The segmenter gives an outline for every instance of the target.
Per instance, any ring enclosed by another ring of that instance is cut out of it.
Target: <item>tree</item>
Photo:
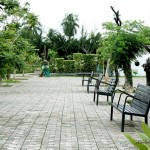
[[[66,37],[67,35],[69,42],[73,36],[74,37],[77,32],[77,28],[80,26],[76,23],[78,22],[78,17],[75,15],[71,13],[72,14],[66,14],[66,15],[61,24],[63,29],[63,31],[65,35]]]
[[[28,8],[28,3],[26,3],[22,8],[19,3],[18,0],[1,0],[0,5],[1,10],[0,13],[1,17],[0,22],[1,27],[0,32],[0,77],[0,81],[5,74],[9,75],[15,69],[19,69],[24,68],[27,62],[26,63],[27,50],[31,49],[33,48],[31,44],[26,40],[22,38],[20,32],[27,16],[28,14],[29,9]]]
[[[53,29],[49,29],[49,31],[47,35],[46,41],[44,41],[48,44],[46,44],[49,49],[53,49],[53,50],[57,51],[58,55],[62,57],[64,57],[68,54],[66,50],[67,44],[67,42],[65,38],[62,34],[57,31]]]
[[[80,48],[84,53],[89,54],[96,53],[97,48],[98,50],[99,43],[101,39],[101,34],[99,32],[95,33],[96,32],[92,32],[89,34],[88,35],[87,31],[85,31],[84,27],[82,27],[81,32],[81,36],[79,40],[79,44]]]
[[[65,53],[66,53],[65,58],[70,57],[71,54],[72,56],[72,52],[71,48],[73,48],[72,45],[73,44],[75,44],[74,36],[77,34],[77,28],[79,28],[78,22],[78,18],[77,15],[75,15],[71,13],[72,14],[66,14],[64,19],[63,19],[61,24],[63,31],[66,40],[64,49]]]
[[[102,51],[102,55],[106,58],[110,58],[112,63],[115,65],[117,65],[121,68],[123,69],[125,76],[125,84],[124,86],[125,90],[129,90],[129,91],[133,90],[132,74],[131,67],[131,61],[136,59],[136,57],[140,56],[143,51],[144,51],[143,44],[146,42],[148,42],[148,38],[149,38],[145,33],[145,28],[149,29],[150,32],[150,28],[144,26],[142,21],[127,21],[123,23],[122,22],[122,26],[118,26],[112,23],[107,23],[103,24],[103,26],[106,31],[104,34],[104,37],[101,50]]]

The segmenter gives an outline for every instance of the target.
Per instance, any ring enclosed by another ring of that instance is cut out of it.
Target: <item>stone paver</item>
[[[93,93],[91,92],[87,94],[85,86],[81,86],[81,77],[58,77],[42,78],[34,76],[29,79],[12,87],[1,87],[0,90],[0,150],[106,150],[110,149],[115,150],[133,150],[135,149],[120,131],[120,127],[121,115],[114,110],[114,120],[110,122],[110,106],[106,102],[106,97],[100,97],[100,103],[98,107],[93,101]],[[138,118],[134,118],[134,122],[126,121],[125,131],[130,133],[136,137],[136,134],[134,133],[134,129],[140,130],[141,124],[141,120]]]

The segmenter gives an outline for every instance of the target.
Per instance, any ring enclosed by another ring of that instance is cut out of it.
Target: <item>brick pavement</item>
[[[106,97],[100,97],[100,104],[98,107],[93,101],[93,93],[91,92],[87,94],[85,86],[81,86],[81,77],[58,77],[42,78],[34,76],[29,79],[12,87],[1,87],[0,90],[0,150],[106,150],[110,149],[115,150],[133,150],[135,149],[120,131],[120,127],[121,115],[114,110],[114,121],[110,122],[110,106],[106,102]],[[127,121],[125,128],[125,132],[129,132],[135,136],[134,129],[140,130],[140,126],[141,122],[138,118],[134,118],[134,122]]]

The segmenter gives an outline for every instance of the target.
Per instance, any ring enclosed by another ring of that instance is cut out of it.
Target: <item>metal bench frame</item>
[[[112,122],[113,116],[113,108],[115,108],[120,112],[122,113],[122,119],[121,128],[121,132],[125,132],[124,131],[125,115],[130,115],[130,119],[133,120],[133,116],[138,116],[143,117],[145,118],[145,122],[147,125],[148,121],[148,115],[150,104],[150,87],[144,85],[138,84],[138,85],[135,92],[134,96],[118,89],[115,91],[114,96],[117,91],[121,92],[119,98],[118,102],[116,103],[113,102],[114,98],[112,99],[111,108],[111,112],[110,119]],[[123,94],[127,95],[126,96],[124,100],[124,104],[121,104],[120,102]],[[132,99],[130,106],[127,102],[128,98]]]
[[[109,83],[101,81],[100,83],[99,81],[99,86],[95,86],[94,95],[93,101],[95,101],[95,98],[97,94],[96,105],[98,105],[99,99],[99,95],[103,95],[107,96],[107,103],[109,100],[109,96],[110,96],[112,100],[113,98],[113,94],[114,96],[115,89],[118,83],[118,78],[111,78],[110,82]],[[105,85],[107,86],[105,88],[100,85],[102,83]]]
[[[87,85],[87,91],[89,94],[89,87],[92,86],[98,86],[98,81],[100,86],[100,82],[102,81],[103,76],[104,75],[100,73],[98,77],[99,78],[89,77]],[[93,80],[95,81],[97,82],[93,82]]]
[[[82,78],[82,86],[83,86],[85,81],[89,82],[88,81],[90,77],[91,79],[94,75],[94,72],[92,70],[91,74],[87,73],[82,73],[83,77]],[[90,76],[87,78],[85,78],[86,75]]]

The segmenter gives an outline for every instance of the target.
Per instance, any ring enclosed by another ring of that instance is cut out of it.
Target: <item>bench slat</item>
[[[133,107],[129,106],[131,105],[126,105],[124,112],[127,114],[131,114],[139,116],[137,115],[141,116],[139,115],[146,115],[144,114]],[[119,110],[121,112],[123,112],[123,107],[124,105],[119,104],[117,108],[117,104],[115,103],[113,103],[113,106]]]

